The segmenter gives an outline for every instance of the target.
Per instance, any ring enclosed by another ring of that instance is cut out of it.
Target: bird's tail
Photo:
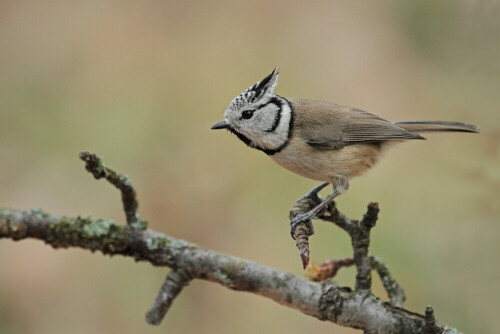
[[[399,127],[404,129],[411,133],[430,132],[466,132],[479,133],[479,128],[473,125],[458,122],[440,121],[408,121],[406,122],[395,122],[394,124]]]

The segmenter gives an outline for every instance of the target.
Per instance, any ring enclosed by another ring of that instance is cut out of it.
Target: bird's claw
[[[292,218],[290,222],[291,226],[290,232],[293,239],[295,239],[295,231],[297,227],[299,224],[307,222],[309,231],[309,235],[313,235],[314,233],[314,228],[311,220],[313,216],[314,215],[310,212],[306,212],[308,213],[297,215],[296,217]]]

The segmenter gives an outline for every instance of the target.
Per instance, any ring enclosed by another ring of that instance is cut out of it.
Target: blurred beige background
[[[84,169],[77,153],[89,149],[103,156],[107,164],[130,176],[139,194],[140,212],[153,229],[209,247],[303,276],[297,250],[289,236],[288,209],[316,183],[281,169],[262,153],[248,148],[229,133],[210,131],[210,126],[220,119],[228,102],[279,65],[281,71],[278,95],[322,99],[356,106],[391,120],[438,119],[468,122],[481,126],[481,135],[453,134],[429,135],[427,141],[399,145],[373,170],[351,183],[351,190],[337,201],[341,209],[352,217],[361,217],[368,201],[379,201],[382,215],[373,233],[371,252],[384,258],[407,293],[406,308],[422,313],[428,303],[435,307],[438,319],[469,333],[499,333],[498,319],[500,243],[500,208],[498,201],[500,186],[500,1],[262,1],[258,2],[130,1],[89,1],[1,1],[0,8],[0,207],[24,209],[39,207],[49,212],[74,216],[82,213],[123,222],[119,193],[103,181],[96,182]],[[211,283],[194,281],[177,300],[160,327],[147,326],[143,318],[168,270],[122,258],[111,258],[77,249],[53,250],[39,241],[0,241],[0,333],[241,333],[360,333],[314,319],[251,294],[237,293]],[[349,240],[343,231],[318,221],[311,251],[314,262],[351,255]],[[353,286],[354,270],[343,270],[337,278],[341,285]],[[386,299],[379,279],[374,280],[375,293]]]

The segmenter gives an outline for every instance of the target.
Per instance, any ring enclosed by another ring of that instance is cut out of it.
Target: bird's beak
[[[220,129],[224,129],[229,127],[229,124],[224,120],[222,121],[221,121],[217,123],[210,128],[213,130]]]

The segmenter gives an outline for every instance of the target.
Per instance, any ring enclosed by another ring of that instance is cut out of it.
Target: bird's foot
[[[314,212],[310,211],[304,214],[300,214],[291,219],[290,222],[291,227],[290,232],[293,239],[295,239],[295,231],[298,225],[302,223],[306,223],[307,221],[309,231],[309,235],[313,235],[314,233],[314,228],[311,220],[314,215]]]

